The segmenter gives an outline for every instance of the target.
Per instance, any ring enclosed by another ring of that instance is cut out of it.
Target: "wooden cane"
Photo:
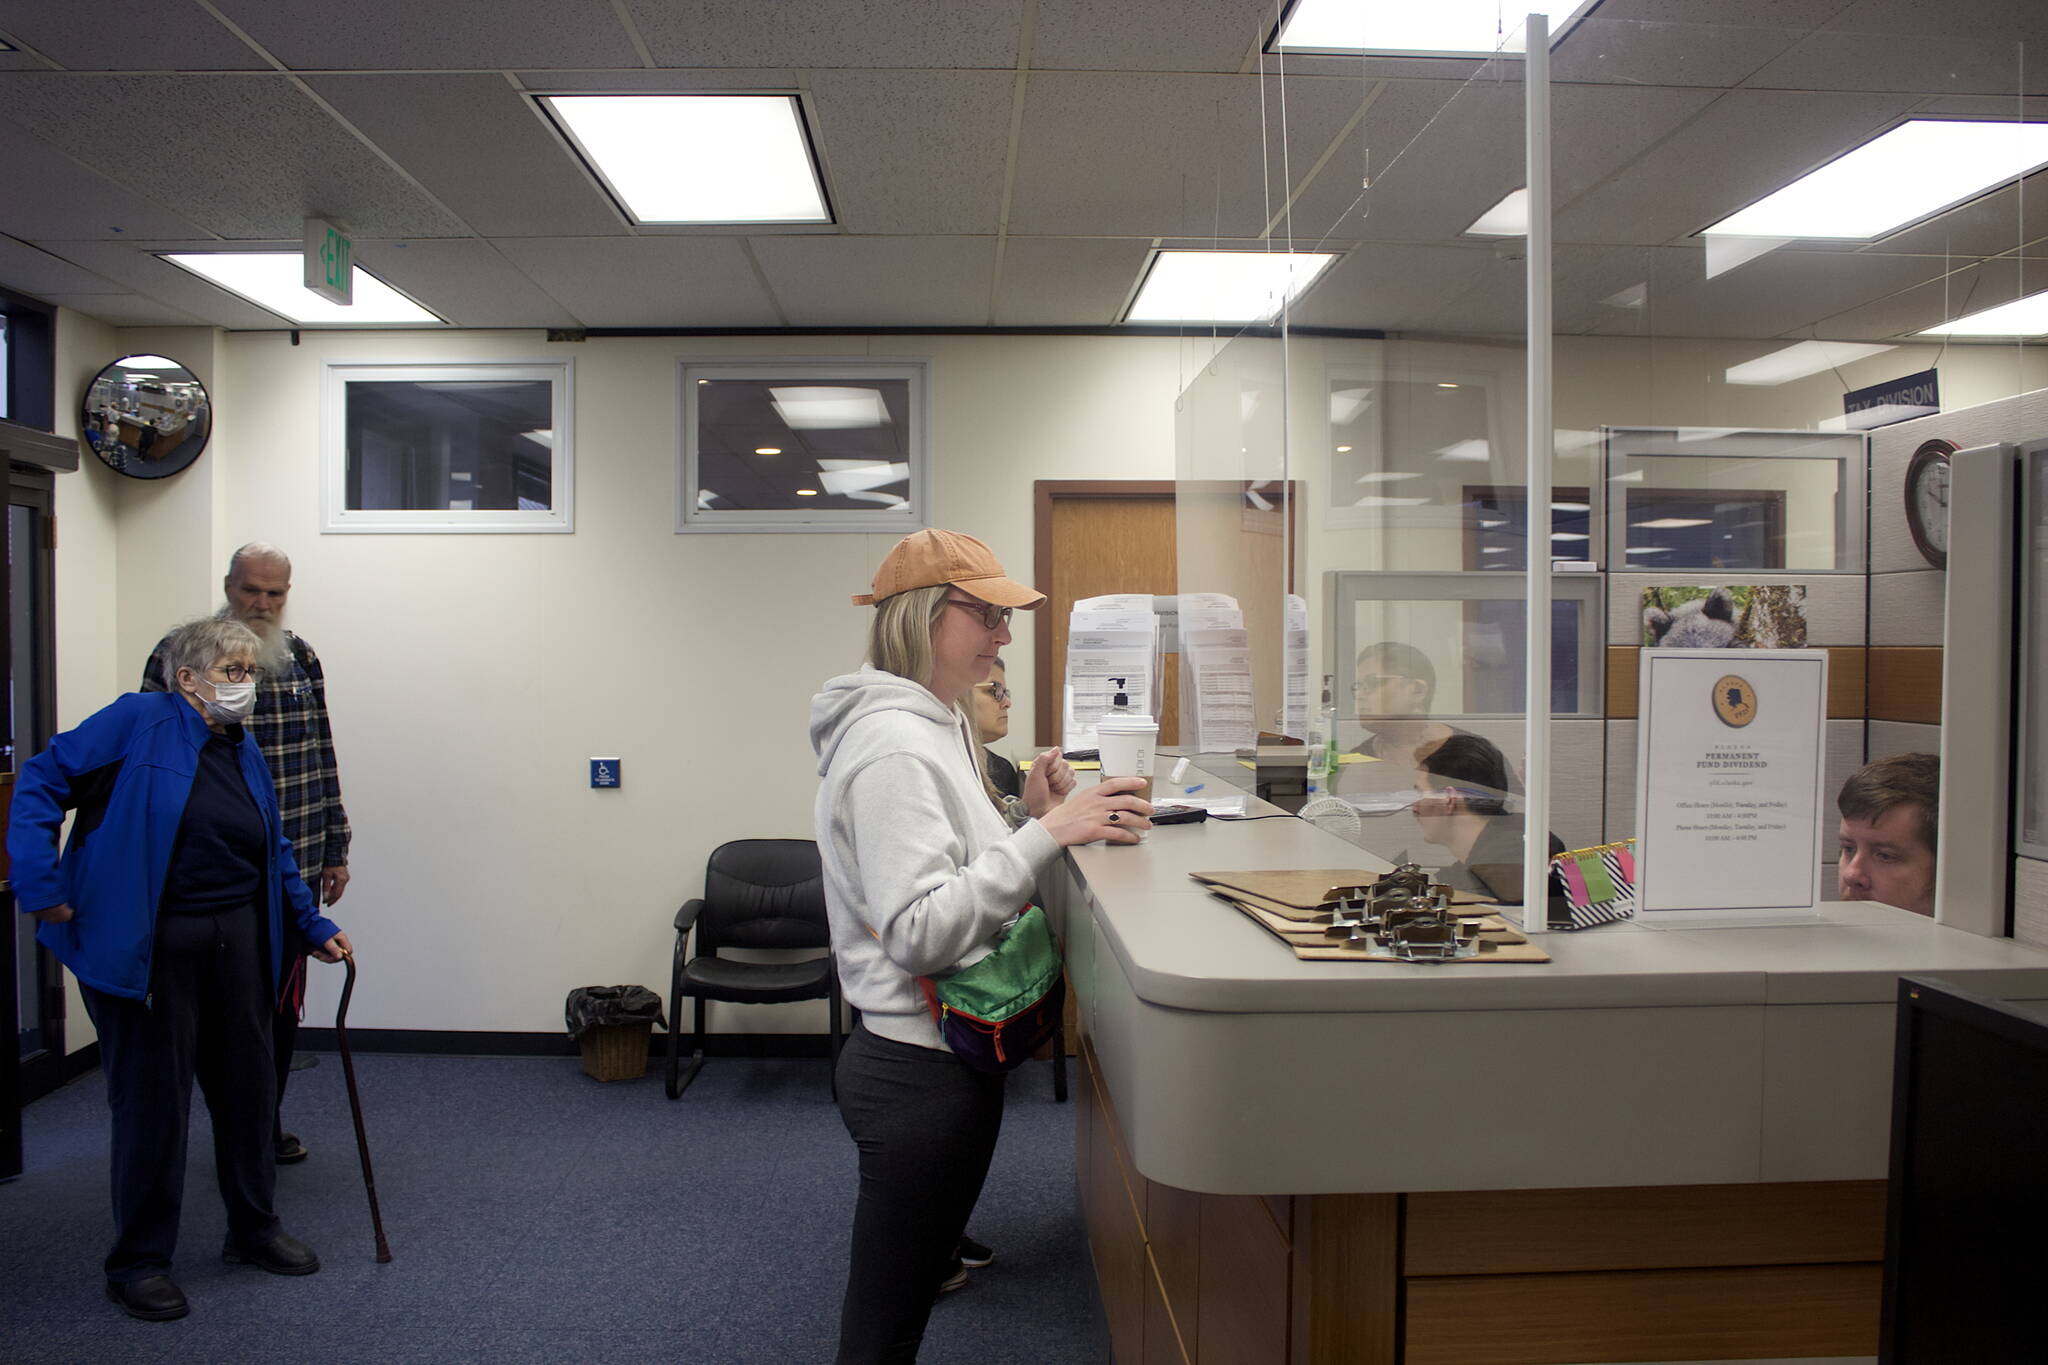
[[[354,1122],[356,1139],[375,1235],[377,1263],[389,1263],[392,1259],[382,1223],[355,1072],[346,1032],[346,1017],[358,970],[352,952],[343,952],[346,973],[345,982],[338,1006],[335,1024],[336,1037]]]

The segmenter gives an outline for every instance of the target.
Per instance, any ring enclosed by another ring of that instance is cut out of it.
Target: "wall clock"
[[[1912,455],[1905,477],[1903,490],[1907,523],[1914,541],[1924,558],[1935,567],[1946,568],[1949,539],[1949,502],[1952,456],[1957,448],[1952,442],[1937,438],[1923,443]]]

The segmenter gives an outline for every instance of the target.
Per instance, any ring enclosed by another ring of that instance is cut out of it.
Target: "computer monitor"
[[[1974,996],[1937,979],[1906,977],[1900,981],[1880,1356],[1884,1365],[1967,1364],[2048,1360],[2048,1323],[2040,1304],[2040,1266],[2048,1232],[2048,1013]]]

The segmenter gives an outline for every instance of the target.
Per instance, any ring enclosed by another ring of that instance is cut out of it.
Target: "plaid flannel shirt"
[[[288,631],[293,661],[288,668],[264,673],[258,686],[256,708],[244,727],[253,735],[272,773],[285,834],[292,844],[295,858],[317,897],[319,868],[346,865],[350,831],[343,805],[325,695],[324,672],[310,645]],[[145,666],[142,691],[167,691],[166,639],[155,648]]]

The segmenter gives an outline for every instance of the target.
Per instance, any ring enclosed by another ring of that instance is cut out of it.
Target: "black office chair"
[[[704,896],[685,903],[676,913],[666,1091],[670,1100],[680,1097],[702,1067],[706,1002],[777,1003],[829,998],[831,1021],[831,1054],[835,1064],[841,1045],[841,992],[832,956],[819,853],[813,840],[751,839],[729,842],[715,849],[708,860]],[[747,962],[718,956],[723,949],[826,949],[822,957],[792,962]],[[680,1070],[682,996],[694,997],[692,1048],[687,1073]],[[694,956],[689,953],[692,929],[696,936]]]

